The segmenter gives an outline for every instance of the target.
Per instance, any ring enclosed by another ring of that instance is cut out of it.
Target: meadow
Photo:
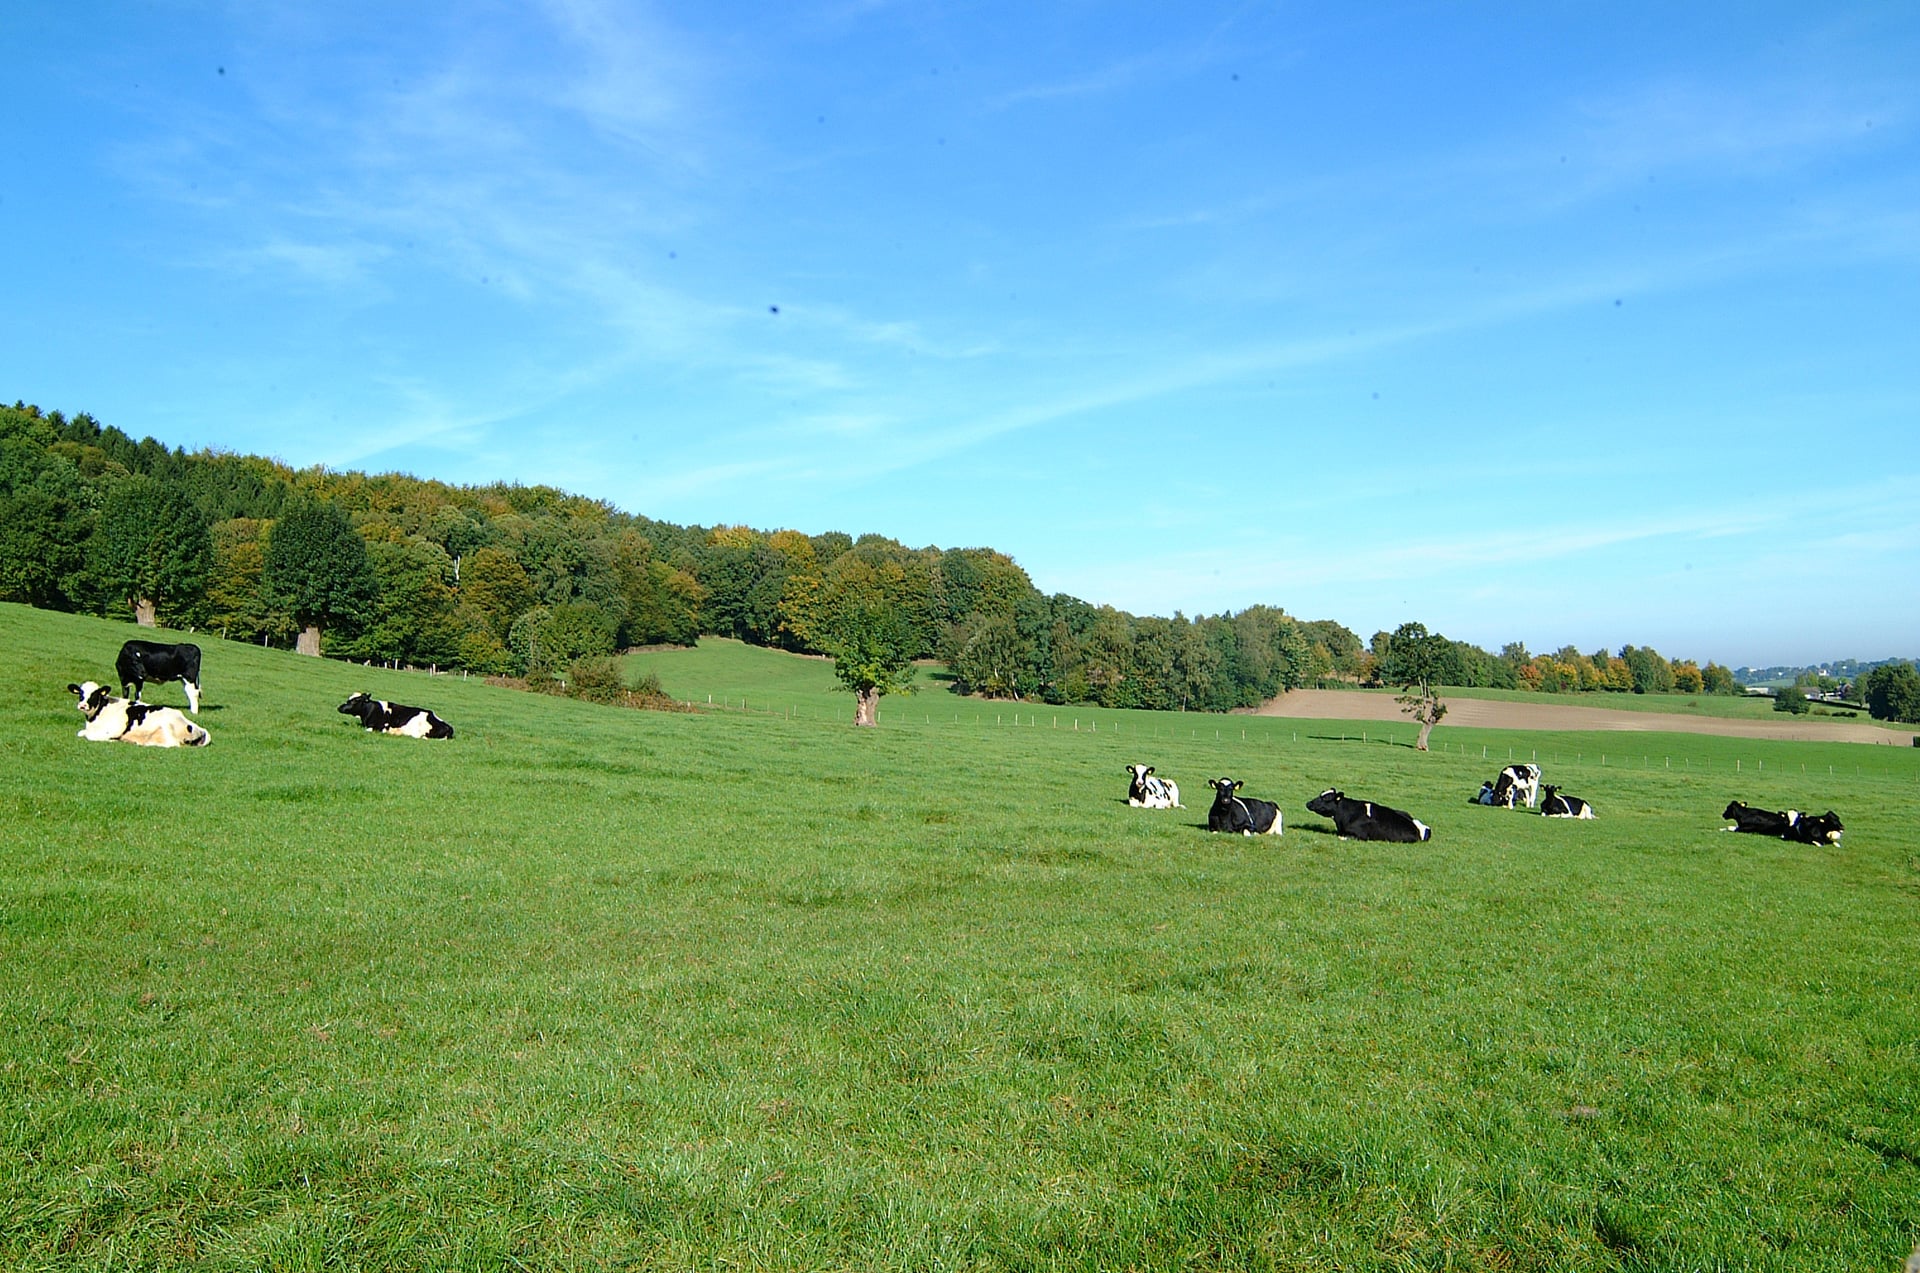
[[[880,729],[860,732],[825,663],[720,643],[629,657],[697,712],[630,711],[194,637],[205,648],[204,750],[163,751],[83,742],[67,682],[106,677],[130,625],[0,606],[0,1268],[37,1269],[664,1269],[1897,1270],[1920,1234],[1920,749],[1636,735],[1633,761],[1595,759],[1616,737],[1436,729],[1436,753],[1283,718],[1173,716],[961,701],[938,687],[882,703]],[[1345,843],[1302,805],[1327,785],[1408,808],[1436,829],[1419,847]],[[1596,822],[1559,822],[1466,802],[1514,751],[1599,808]],[[1719,831],[1727,800],[1842,813],[1843,844],[1819,849]],[[448,744],[367,735],[334,708],[358,689],[435,709],[458,727]],[[1284,837],[1222,838],[1205,833],[1206,778],[1222,774],[1283,806]],[[1185,810],[1129,809],[1122,768],[1137,759],[1180,781]]]

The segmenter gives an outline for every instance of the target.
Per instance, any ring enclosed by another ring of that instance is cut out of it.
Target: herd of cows
[[[181,681],[192,713],[198,714],[201,689],[201,650],[192,643],[168,644],[129,639],[122,647],[115,662],[124,697],[116,696],[97,682],[68,683],[86,723],[77,736],[90,741],[114,741],[157,747],[202,746],[211,742],[208,731],[176,708],[149,705],[140,700],[145,684]],[[367,730],[428,739],[451,739],[454,727],[430,710],[381,700],[360,691],[338,707],[338,712],[356,717]]]
[[[1332,820],[1338,837],[1396,843],[1418,843],[1432,839],[1432,828],[1404,810],[1350,797],[1332,787],[1305,803],[1306,810]],[[1594,819],[1593,805],[1552,785],[1541,785],[1542,770],[1537,764],[1521,763],[1505,766],[1496,778],[1485,783],[1469,802],[1487,806],[1536,808],[1548,818]],[[1723,830],[1767,835],[1807,844],[1838,844],[1843,830],[1841,819],[1831,810],[1817,816],[1790,810],[1779,812],[1753,809],[1736,800],[1728,805],[1722,816],[1734,823]],[[1207,781],[1215,795],[1208,813],[1208,831],[1246,834],[1282,834],[1283,818],[1277,803],[1238,794],[1245,783],[1225,776]],[[1127,765],[1129,806],[1156,809],[1182,808],[1177,782],[1157,776],[1152,765]]]
[[[147,705],[139,697],[146,683],[182,682],[192,713],[199,711],[201,653],[197,645],[128,640],[121,648],[115,666],[125,697],[117,697],[95,681],[68,684],[86,721],[79,738],[164,747],[207,745],[209,732],[176,708]],[[1307,810],[1331,820],[1339,837],[1397,843],[1430,841],[1433,829],[1404,810],[1350,797],[1331,787],[1305,803]],[[1595,810],[1587,801],[1541,783],[1542,771],[1536,763],[1508,764],[1469,801],[1483,806],[1536,808],[1547,818],[1593,819]],[[1729,831],[1761,834],[1812,845],[1838,843],[1844,827],[1832,809],[1817,817],[1794,810],[1762,811],[1733,800],[1723,813]],[[1207,781],[1215,796],[1207,814],[1209,832],[1280,835],[1284,821],[1277,803],[1240,794],[1243,781],[1221,776]],[[393,703],[361,692],[353,694],[337,711],[357,718],[366,730],[427,739],[452,739],[454,727],[429,709]],[[1177,783],[1154,774],[1154,765],[1127,765],[1129,806],[1154,809],[1183,808]]]

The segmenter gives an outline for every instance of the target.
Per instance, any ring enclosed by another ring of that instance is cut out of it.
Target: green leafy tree
[[[834,614],[828,640],[837,679],[856,695],[855,726],[877,726],[879,700],[884,695],[910,692],[914,672],[914,642],[918,640],[908,619],[894,608],[878,603],[857,603],[844,606]]]
[[[1773,710],[1794,715],[1806,715],[1812,710],[1805,691],[1798,683],[1781,687],[1774,693]]]
[[[956,629],[949,664],[956,677],[955,687],[959,692],[981,694],[990,698],[1021,699],[1022,672],[1026,662],[1026,651],[1018,628],[1011,617],[975,614]]]
[[[336,504],[310,498],[291,503],[272,527],[262,563],[261,588],[270,605],[289,613],[299,631],[296,652],[319,656],[325,629],[359,624],[369,616],[378,587],[365,542]]]
[[[1732,695],[1740,692],[1740,687],[1731,670],[1710,660],[1701,670],[1702,686],[1705,693]]]
[[[204,593],[214,561],[208,519],[182,490],[151,477],[135,474],[111,487],[102,504],[98,534],[94,538],[96,575],[106,594],[126,600],[140,626],[154,627],[162,603],[182,610]]]
[[[1909,663],[1891,663],[1870,670],[1861,681],[1861,690],[1871,716],[1876,719],[1904,722],[1920,722],[1920,673]]]
[[[242,641],[288,639],[294,631],[291,616],[268,605],[261,587],[265,550],[272,523],[261,519],[238,517],[217,522],[212,526],[213,564],[205,593],[194,613],[195,623]]]
[[[84,589],[86,546],[95,522],[81,473],[69,460],[47,451],[40,433],[47,430],[43,421],[12,409],[0,409],[0,600],[23,602],[42,608],[71,609]]]
[[[366,629],[355,642],[357,654],[414,665],[446,665],[456,663],[461,632],[454,619],[453,560],[441,545],[419,537],[369,545],[368,557],[379,585]]]
[[[1418,622],[1401,624],[1384,645],[1383,676],[1404,689],[1395,701],[1420,724],[1416,750],[1428,751],[1431,731],[1448,711],[1438,694],[1438,674],[1450,656],[1449,643],[1445,637],[1430,633]]]

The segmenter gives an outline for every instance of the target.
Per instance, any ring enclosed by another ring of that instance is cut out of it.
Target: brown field
[[[1558,703],[1523,703],[1442,696],[1448,710],[1441,726],[1540,731],[1684,732],[1787,741],[1853,742],[1910,746],[1911,735],[1861,721],[1804,719],[1742,720],[1683,714],[1664,714]],[[1308,719],[1410,721],[1390,695],[1336,690],[1295,690],[1265,704],[1253,714]]]

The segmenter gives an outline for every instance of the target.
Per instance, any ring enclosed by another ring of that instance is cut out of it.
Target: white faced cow
[[[1244,783],[1226,777],[1208,780],[1216,795],[1208,815],[1209,832],[1237,832],[1245,835],[1260,834],[1282,835],[1283,820],[1278,806],[1272,802],[1235,795],[1236,790]]]
[[[375,699],[362,691],[353,695],[337,709],[340,713],[356,716],[367,730],[430,739],[451,739],[454,735],[453,727],[428,709],[392,703]]]
[[[90,681],[83,684],[69,684],[67,688],[76,696],[78,707],[88,722],[77,736],[90,741],[121,741],[136,745],[166,747],[206,745],[210,740],[208,732],[176,708],[152,706],[113,696],[105,687]]]
[[[1543,790],[1541,813],[1547,817],[1585,819],[1592,820],[1595,816],[1592,805],[1582,799],[1561,793],[1558,787],[1548,784]]]
[[[1178,786],[1174,781],[1154,776],[1154,766],[1133,764],[1126,767],[1131,777],[1127,802],[1133,807],[1161,809],[1181,808]]]
[[[116,669],[124,692],[135,702],[139,702],[144,682],[181,681],[189,702],[189,710],[197,713],[200,688],[201,651],[197,645],[190,643],[169,644],[130,639],[123,644],[116,660]]]
[[[1339,837],[1399,843],[1427,842],[1432,836],[1431,828],[1406,812],[1372,802],[1349,798],[1337,789],[1328,789],[1307,803],[1307,810],[1332,819]]]

